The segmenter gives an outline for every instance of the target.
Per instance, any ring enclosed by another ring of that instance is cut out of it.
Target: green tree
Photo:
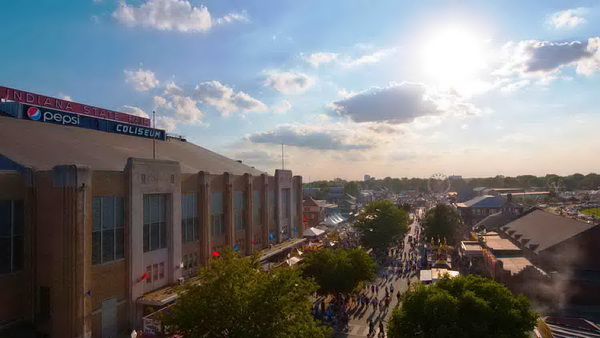
[[[366,205],[363,213],[359,215],[354,225],[360,234],[362,243],[365,247],[376,249],[383,249],[399,237],[407,233],[409,218],[408,213],[401,209],[396,208],[392,202],[385,200],[372,202]]]
[[[458,214],[450,205],[446,204],[440,203],[426,213],[423,224],[424,231],[424,235],[427,239],[432,237],[436,239],[439,237],[442,241],[445,237],[450,244],[454,244],[462,238],[462,230],[463,232],[462,222]]]
[[[406,293],[403,297],[402,306],[394,310],[388,326],[388,337],[394,338],[407,337],[487,337],[498,338],[529,337],[528,332],[534,328],[537,316],[530,308],[529,300],[523,294],[515,297],[508,288],[492,280],[477,276],[470,275],[452,279],[446,278],[439,280],[436,284],[428,286],[420,285]]]
[[[286,268],[277,268],[270,272],[261,271],[259,263],[256,258],[241,258],[232,250],[227,250],[218,258],[212,259],[208,266],[199,270],[199,284],[183,286],[179,293],[179,297],[164,315],[163,322],[171,327],[174,332],[188,337],[327,337],[330,333],[326,327],[318,327],[310,312],[312,304],[310,296],[316,289],[314,282],[301,277],[298,269]]]
[[[344,193],[348,194],[357,198],[360,191],[359,187],[357,183],[353,181],[346,183],[343,188]]]
[[[304,276],[314,279],[318,285],[320,293],[337,295],[342,294],[347,294],[357,289],[361,283],[373,280],[375,276],[376,265],[373,260],[363,248],[350,249],[322,250],[307,255],[302,266]]]

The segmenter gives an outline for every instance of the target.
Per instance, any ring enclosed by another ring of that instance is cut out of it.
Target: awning
[[[316,237],[325,233],[325,231],[323,230],[318,229],[314,227],[310,227],[312,228],[307,229],[303,232],[303,236],[306,237]]]

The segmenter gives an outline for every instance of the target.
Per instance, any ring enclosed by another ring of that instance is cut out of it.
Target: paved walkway
[[[336,337],[345,337],[349,338],[362,337],[367,337],[369,332],[368,321],[371,318],[375,324],[375,337],[379,337],[379,322],[383,320],[385,328],[393,310],[398,304],[396,294],[399,289],[403,295],[408,288],[408,280],[405,276],[401,277],[394,273],[395,268],[387,267],[379,269],[375,284],[379,286],[378,300],[382,300],[385,296],[385,286],[394,285],[394,290],[389,307],[382,311],[373,309],[372,305],[367,307],[361,306],[350,310],[350,322],[348,332],[336,334]],[[414,236],[417,223],[413,221],[409,235]],[[411,284],[418,281],[418,271],[417,274],[411,274]],[[405,242],[405,252],[410,251],[410,245]],[[384,271],[389,273],[388,278],[384,278]],[[371,298],[373,296],[370,290],[370,284],[368,294]],[[407,234],[405,241],[407,241],[408,236]]]

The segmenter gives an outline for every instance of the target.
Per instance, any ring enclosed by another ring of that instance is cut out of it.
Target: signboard
[[[105,109],[87,105],[60,99],[41,95],[0,86],[0,99],[5,99],[31,105],[78,114],[114,121],[136,125],[151,127],[150,119],[133,115]]]
[[[165,131],[141,126],[128,124],[109,120],[97,119],[92,117],[50,109],[27,105],[23,105],[23,118],[35,121],[77,127],[127,135],[164,140],[166,139]]]

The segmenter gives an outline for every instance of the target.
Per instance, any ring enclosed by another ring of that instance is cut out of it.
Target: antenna
[[[154,136],[153,139],[153,158],[155,161],[156,157],[156,136]],[[155,115],[155,111],[153,111],[152,114],[153,114],[152,117],[153,120],[152,123],[153,128],[156,129]]]
[[[282,142],[281,146],[282,158],[282,170],[284,170],[285,169],[284,164],[284,145]]]

